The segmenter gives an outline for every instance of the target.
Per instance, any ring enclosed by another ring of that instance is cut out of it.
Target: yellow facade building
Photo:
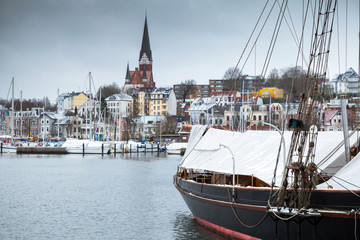
[[[275,87],[266,87],[261,89],[257,92],[257,96],[264,98],[283,98],[284,96],[284,91],[283,89],[279,89]]]

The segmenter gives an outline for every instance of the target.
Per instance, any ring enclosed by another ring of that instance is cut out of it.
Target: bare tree
[[[113,82],[112,84],[108,85],[101,86],[97,92],[97,95],[99,99],[100,97],[100,88],[101,90],[101,97],[105,99],[108,97],[121,92],[121,90],[117,83]]]
[[[182,81],[180,85],[180,88],[177,89],[178,93],[181,97],[182,102],[186,102],[185,101],[190,95],[194,94],[196,89],[195,90],[196,82],[195,80],[184,80],[186,81]]]
[[[240,91],[242,85],[242,81],[244,81],[245,77],[243,76],[241,76],[240,70],[237,68],[231,67],[227,69],[224,74],[223,79],[227,81],[224,82],[224,90],[227,91],[231,91],[238,90]]]

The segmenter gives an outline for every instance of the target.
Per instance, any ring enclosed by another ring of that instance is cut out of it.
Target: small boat
[[[0,151],[3,153],[16,153],[16,151],[17,147],[10,144],[2,144]]]
[[[180,155],[182,153],[180,152],[185,152],[187,145],[187,143],[178,143],[177,142],[169,144],[166,148],[167,153],[170,154],[176,154]]]

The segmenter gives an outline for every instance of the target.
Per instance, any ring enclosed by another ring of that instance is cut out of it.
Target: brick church
[[[152,64],[153,60],[152,59],[152,55],[148,30],[147,22],[147,18],[145,15],[145,21],[143,35],[141,48],[139,58],[139,67],[136,67],[134,71],[129,71],[129,64],[127,64],[127,68],[125,80],[125,83],[123,87],[123,92],[125,93],[132,89],[138,89],[145,88],[151,90],[155,88],[155,83],[153,79]]]

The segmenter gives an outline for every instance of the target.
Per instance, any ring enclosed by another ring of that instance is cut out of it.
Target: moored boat
[[[334,239],[338,238],[347,239],[354,238],[355,230],[359,228],[360,190],[360,179],[355,176],[360,168],[359,155],[339,171],[325,184],[319,175],[317,189],[312,192],[310,203],[308,207],[302,209],[277,207],[276,203],[279,187],[271,188],[271,181],[275,182],[274,186],[280,186],[283,168],[285,164],[282,157],[278,162],[278,166],[275,176],[273,171],[276,163],[275,159],[279,153],[275,145],[281,141],[281,137],[276,131],[250,131],[243,133],[237,133],[200,126],[194,126],[189,141],[189,146],[174,178],[174,183],[197,221],[205,226],[230,237],[245,239]],[[320,132],[318,138],[318,149],[315,162],[322,169],[330,167],[332,163],[344,157],[344,151],[338,151],[330,157],[328,153],[341,142],[341,132]],[[285,132],[284,137],[287,150],[290,144],[291,132]],[[354,134],[350,141],[355,142]],[[324,159],[329,159],[323,163]]]
[[[169,144],[166,148],[166,150],[168,154],[181,154],[181,152],[186,150],[187,144],[188,143],[180,143],[177,142]]]
[[[110,144],[105,142],[88,140],[69,139],[65,141],[65,143],[61,146],[66,148],[66,152],[70,154],[108,154],[110,151]]]

